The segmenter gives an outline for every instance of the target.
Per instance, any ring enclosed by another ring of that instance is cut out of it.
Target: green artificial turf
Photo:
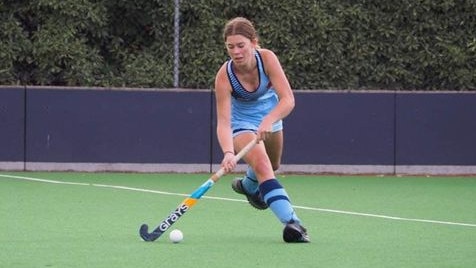
[[[299,216],[307,228],[312,240],[310,244],[287,244],[282,241],[282,227],[270,210],[262,211],[255,210],[230,188],[231,175],[224,176],[199,202],[172,227],[184,231],[184,241],[175,245],[168,240],[168,232],[154,242],[143,242],[138,235],[139,226],[145,222],[153,228],[174,210],[177,205],[207,179],[210,174],[152,174],[118,173],[0,172],[0,267],[248,267],[476,267],[476,177],[392,177],[280,175],[279,179],[289,194]]]

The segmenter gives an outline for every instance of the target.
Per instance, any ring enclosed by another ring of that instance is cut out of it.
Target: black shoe
[[[288,223],[287,223],[283,231],[283,240],[288,243],[306,243],[310,242],[310,239],[307,233],[307,230],[302,226],[301,225],[294,222],[290,222]]]
[[[260,194],[258,193],[252,195],[247,193],[246,192],[243,188],[242,183],[242,178],[235,178],[232,182],[232,188],[236,193],[240,194],[245,195],[247,199],[250,204],[251,205],[257,209],[262,210],[264,210],[268,208],[268,206],[262,199]]]

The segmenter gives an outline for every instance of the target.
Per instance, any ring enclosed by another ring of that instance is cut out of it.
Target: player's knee
[[[271,172],[274,167],[273,166],[269,161],[260,161],[256,162],[254,167],[253,168],[256,174],[267,174]]]

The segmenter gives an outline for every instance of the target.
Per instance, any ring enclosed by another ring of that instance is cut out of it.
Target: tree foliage
[[[274,50],[282,62],[293,88],[308,89],[476,90],[476,2],[471,0],[410,0],[388,1],[307,0],[285,1],[259,0],[252,1],[236,0],[196,0],[180,2],[180,86],[188,88],[212,88],[215,73],[227,57],[222,38],[222,28],[227,20],[236,16],[245,16],[254,22],[259,33],[261,46]],[[0,4],[0,84],[84,86],[173,87],[174,37],[174,0],[151,1],[147,0],[37,0],[25,1],[3,0]]]

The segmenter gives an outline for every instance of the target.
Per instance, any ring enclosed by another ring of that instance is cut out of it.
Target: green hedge
[[[257,0],[253,1],[235,0],[194,0],[181,2],[180,35],[180,87],[193,88],[212,88],[216,70],[227,58],[222,38],[222,28],[227,19],[237,16],[245,16],[254,21],[259,32],[261,45],[274,50],[279,55],[293,88],[304,89],[476,90],[476,0],[410,0],[388,1],[301,0],[291,1]],[[169,88],[173,86],[174,1],[79,0],[38,0],[26,1],[4,0],[0,4],[0,84],[58,85],[75,86],[113,86]]]

